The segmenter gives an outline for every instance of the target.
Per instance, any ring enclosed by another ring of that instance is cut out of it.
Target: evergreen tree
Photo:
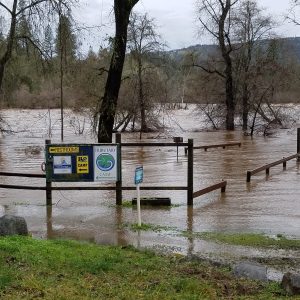
[[[56,43],[55,41],[56,47],[56,52],[59,58],[61,55],[65,66],[66,67],[75,60],[76,56],[77,45],[76,44],[76,37],[73,31],[71,20],[71,18],[67,15],[62,14],[60,15],[59,24],[57,30]]]
[[[51,60],[53,59],[53,56],[55,51],[54,38],[51,26],[52,25],[48,24],[45,29],[44,40],[44,41],[43,45],[46,56],[48,58]]]

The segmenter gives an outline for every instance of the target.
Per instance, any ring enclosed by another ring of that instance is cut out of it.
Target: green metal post
[[[297,128],[297,153],[300,154],[300,128]],[[300,157],[298,157],[297,161],[300,162]]]
[[[46,205],[48,206],[52,206],[52,184],[51,180],[46,177]],[[49,162],[48,157],[45,157],[46,161],[46,167],[45,165],[46,171],[46,175],[50,173],[51,169],[51,164]],[[45,143],[46,148],[45,146],[46,155],[49,153],[46,151],[47,147],[47,145],[51,144],[51,140],[46,140]]]
[[[121,135],[120,133],[116,133],[116,137],[115,140],[118,145],[119,143],[119,150],[118,163],[119,179],[116,183],[116,205],[122,205],[122,158]]]

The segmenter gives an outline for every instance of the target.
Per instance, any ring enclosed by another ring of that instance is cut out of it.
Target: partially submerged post
[[[187,194],[187,204],[192,206],[193,204],[193,139],[188,139],[188,174],[187,183],[188,187]]]
[[[122,160],[121,139],[121,135],[120,133],[116,133],[115,140],[116,144],[118,144],[119,148],[119,158],[118,162],[119,166],[118,167],[119,177],[117,182],[116,183],[116,205],[122,205]]]
[[[48,206],[52,206],[52,184],[51,179],[46,176],[46,205]],[[45,165],[46,171],[46,175],[50,173],[49,170],[51,168],[51,164],[47,157],[46,159],[46,167]],[[51,144],[51,140],[46,140],[45,142],[45,146],[49,145]],[[44,153],[48,153],[47,151]]]
[[[297,153],[300,154],[300,128],[297,128]],[[300,162],[300,158],[298,155],[297,161]]]
[[[251,171],[247,171],[247,182],[250,182],[251,180]]]
[[[174,144],[175,142],[177,145],[177,163],[178,161],[178,145],[179,143],[183,143],[183,137],[173,137]]]

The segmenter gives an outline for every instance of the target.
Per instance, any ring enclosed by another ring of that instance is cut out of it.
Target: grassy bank
[[[267,248],[282,249],[289,249],[300,250],[300,240],[295,240],[289,239],[281,235],[278,235],[274,237],[269,237],[265,235],[261,234],[243,233],[245,234],[232,234],[212,232],[196,233],[184,232],[183,235],[189,237],[197,238],[200,239],[218,241],[224,243],[235,245],[246,246]]]
[[[30,299],[34,298],[53,299],[219,299],[223,298],[238,299],[270,299],[284,297],[284,292],[274,283],[264,285],[256,282],[236,279],[231,276],[228,270],[216,269],[208,265],[189,261],[181,256],[174,256],[162,257],[150,252],[141,252],[130,247],[128,248],[101,246],[71,241],[41,241],[30,238],[16,237],[0,238],[0,299]]]

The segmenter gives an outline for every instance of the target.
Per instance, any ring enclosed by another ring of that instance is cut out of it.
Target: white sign
[[[94,157],[94,181],[117,181],[118,179],[118,163],[117,146],[115,145],[98,145],[93,147]]]
[[[53,173],[56,174],[72,174],[72,165],[71,156],[54,156],[53,159]]]

